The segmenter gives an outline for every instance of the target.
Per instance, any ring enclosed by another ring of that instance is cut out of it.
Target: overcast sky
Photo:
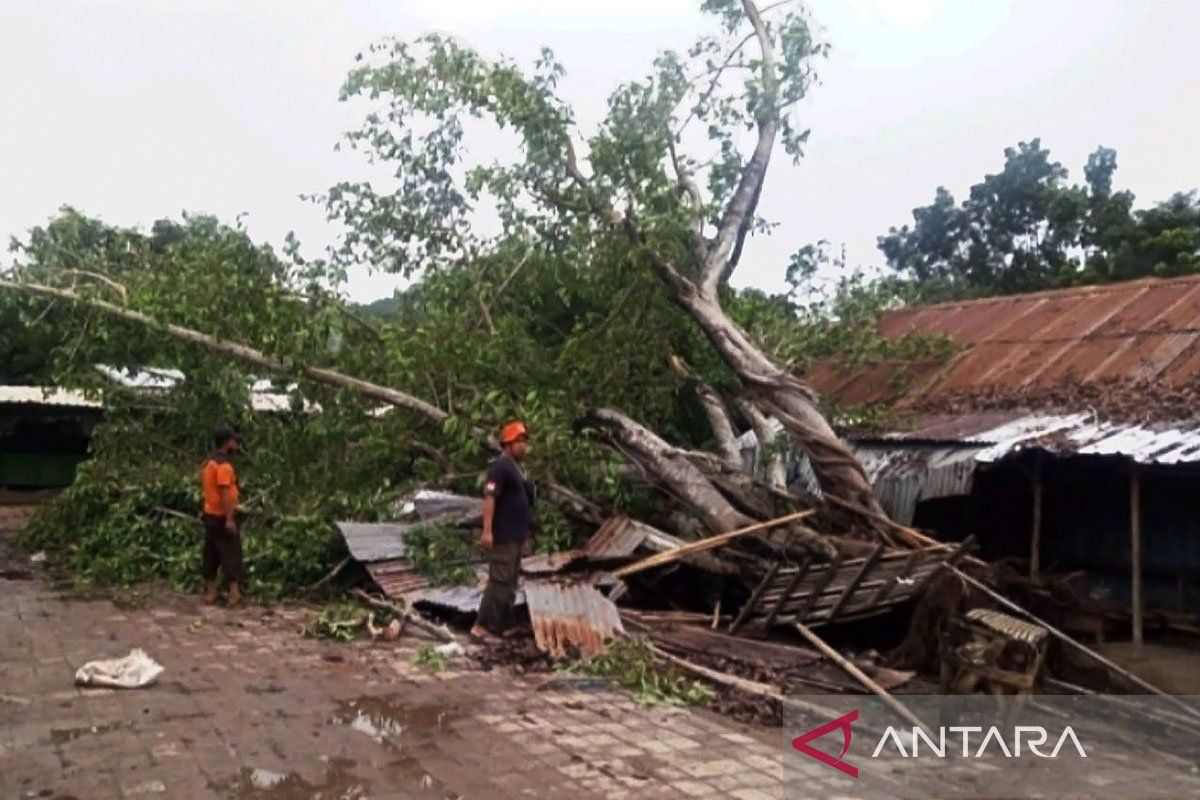
[[[309,252],[317,253],[337,235],[318,208],[298,198],[345,178],[369,175],[358,156],[332,150],[341,133],[359,122],[362,110],[336,102],[338,88],[357,51],[385,35],[412,37],[431,30],[450,32],[487,53],[525,58],[544,43],[554,47],[569,70],[562,89],[587,124],[601,116],[606,95],[622,79],[643,74],[658,48],[685,46],[705,24],[694,3],[683,0],[391,0],[387,2],[316,0],[2,0],[0,9],[0,233],[4,240],[46,220],[64,203],[117,224],[143,226],[185,210],[211,212],[229,221],[242,212],[253,237],[279,244],[288,230],[296,231]],[[1200,0],[814,0],[809,7],[834,47],[820,86],[802,108],[804,123],[814,129],[807,156],[799,167],[775,163],[759,210],[782,224],[773,237],[752,241],[734,283],[779,289],[789,252],[818,238],[846,244],[851,263],[878,264],[875,238],[932,198],[936,185],[946,185],[959,197],[985,173],[1000,168],[1003,147],[1037,135],[1080,181],[1086,155],[1101,143],[1118,150],[1117,182],[1146,204],[1200,184],[1200,64],[1196,54]],[[359,274],[349,288],[356,300],[390,294],[395,280]]]

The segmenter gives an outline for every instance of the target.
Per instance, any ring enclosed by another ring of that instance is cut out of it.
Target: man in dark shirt
[[[489,573],[472,636],[484,640],[493,640],[511,627],[521,556],[529,541],[532,518],[533,490],[521,466],[527,448],[528,434],[525,424],[513,421],[503,428],[500,439],[503,451],[492,463],[487,473],[483,514],[483,530],[479,544],[488,551]]]

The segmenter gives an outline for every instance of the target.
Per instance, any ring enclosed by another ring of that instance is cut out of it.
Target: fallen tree
[[[114,439],[152,428],[165,446],[143,448],[147,471],[168,452],[183,486],[208,429],[220,421],[261,428],[268,445],[255,452],[264,520],[283,520],[297,504],[327,522],[334,507],[374,518],[386,513],[387,498],[414,484],[442,485],[473,493],[497,422],[515,415],[527,419],[537,436],[532,466],[555,510],[544,522],[546,548],[561,547],[617,509],[686,538],[740,527],[804,508],[821,509],[814,519],[766,537],[764,544],[859,556],[877,542],[908,547],[879,510],[862,470],[837,437],[795,369],[791,331],[809,359],[834,355],[839,343],[854,337],[856,352],[892,353],[863,320],[727,287],[751,235],[769,227],[755,212],[775,147],[797,158],[806,134],[794,128],[789,115],[812,81],[814,60],[824,53],[799,9],[776,3],[763,12],[750,1],[706,3],[720,27],[684,55],[665,53],[647,78],[618,88],[607,117],[587,139],[575,132],[572,113],[554,92],[561,67],[546,52],[530,75],[508,61],[492,62],[440,36],[375,45],[342,91],[382,106],[348,142],[395,170],[392,192],[359,182],[336,185],[321,200],[349,233],[328,259],[304,260],[290,244],[284,259],[208,217],[156,223],[150,234],[109,227],[69,211],[19,244],[19,262],[0,289],[40,299],[22,310],[29,323],[54,334],[56,380],[105,395]],[[363,264],[420,278],[383,315],[369,319],[338,295],[348,269]],[[459,164],[464,117],[481,116],[518,133],[524,145],[516,163],[475,166]],[[95,364],[174,367],[184,375],[178,386],[149,400],[102,384],[92,369]],[[265,424],[246,411],[250,383],[269,376],[292,399],[288,417]],[[813,467],[823,496],[798,496],[785,483],[778,428]],[[493,202],[506,228],[499,241],[475,236],[468,217],[473,205]],[[742,463],[737,437],[748,432],[760,439],[763,468]],[[303,578],[316,581],[345,554],[335,553]],[[318,465],[353,474],[322,486]],[[754,130],[753,147],[741,153],[739,131]],[[788,331],[765,346],[762,331]]]

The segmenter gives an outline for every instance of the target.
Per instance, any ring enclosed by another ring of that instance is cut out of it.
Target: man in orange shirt
[[[241,602],[240,586],[243,561],[242,545],[237,515],[239,496],[236,472],[230,458],[240,448],[241,438],[229,428],[220,428],[214,432],[214,450],[202,466],[202,483],[204,498],[203,519],[205,535],[203,550],[202,566],[205,583],[204,601],[208,603],[216,602],[218,569],[222,570],[229,584],[228,605],[233,608]]]

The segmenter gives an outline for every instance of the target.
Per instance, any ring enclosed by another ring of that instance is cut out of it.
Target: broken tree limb
[[[694,376],[684,361],[675,354],[668,359],[672,370],[685,379],[695,393],[706,413],[721,460],[728,468],[737,470],[742,468],[742,456],[729,412],[720,396],[711,386]]]
[[[64,289],[44,285],[16,282],[0,278],[0,290],[4,290],[69,301],[101,311],[116,318],[162,332],[171,337],[225,355],[274,374],[292,376],[298,371],[310,380],[334,387],[354,390],[367,397],[414,412],[436,423],[442,423],[449,415],[442,409],[407,393],[325,368],[303,366],[293,369],[279,359],[243,344],[229,341],[185,327],[160,321],[140,312],[101,300],[85,297]],[[594,504],[563,486],[551,481],[545,485],[549,501],[563,505],[564,509],[596,525],[603,520],[603,515]],[[478,437],[493,449],[499,449],[494,438],[482,431],[475,431]]]
[[[902,718],[927,732],[933,730],[924,723],[906,706],[900,702],[852,662],[845,658],[801,622],[794,622],[793,626],[812,645],[849,675],[870,691],[878,696]]]
[[[211,351],[224,354],[277,375],[290,376],[298,372],[316,382],[340,388],[352,389],[367,397],[412,411],[435,422],[442,422],[449,416],[445,411],[407,393],[320,367],[302,366],[291,368],[280,359],[240,343],[227,341],[205,333],[170,323],[160,321],[140,312],[98,299],[85,297],[64,289],[37,284],[23,283],[0,279],[0,289],[66,300],[103,312],[113,317],[161,331],[176,339],[201,346]]]
[[[351,556],[347,556],[341,561],[324,576],[317,581],[301,589],[302,592],[311,592],[327,584],[334,578],[353,560]]]
[[[722,685],[750,694],[776,700],[783,700],[783,694],[781,690],[773,686],[717,671],[668,653],[651,643],[650,648],[655,655],[692,673]]]
[[[602,408],[592,411],[582,422],[602,434],[605,440],[628,460],[640,467],[655,484],[688,507],[713,532],[733,529],[753,522],[753,518],[736,508],[710,479],[693,463],[687,452],[668,443],[657,434],[616,409]]]
[[[815,511],[809,510],[766,521],[756,523],[663,552],[626,566],[613,572],[614,577],[620,578],[640,571],[672,562],[691,554],[701,552],[724,545],[740,536],[768,528],[775,527],[812,515]]]
[[[1073,647],[1140,688],[1165,699],[1194,717],[1200,720],[1200,711],[1158,688],[1131,672],[1123,668],[1017,604],[955,566],[950,565],[949,569],[961,578],[1007,608],[1026,617],[1031,621],[1041,626],[1063,642]]]
[[[368,605],[375,608],[388,611],[400,617],[406,625],[411,625],[421,631],[443,642],[452,642],[457,641],[456,637],[444,626],[427,621],[403,606],[371,596],[361,589],[353,589],[350,594]]]

